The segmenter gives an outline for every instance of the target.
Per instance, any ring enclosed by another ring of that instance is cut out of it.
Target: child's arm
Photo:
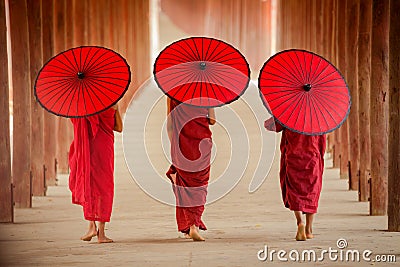
[[[276,121],[275,120],[272,116],[271,118],[267,120],[264,122],[264,126],[267,130],[272,131],[279,132],[283,130],[284,128],[283,126]]]
[[[167,131],[170,142],[172,139],[172,117],[170,116],[171,108],[171,101],[169,97],[167,99]]]
[[[210,108],[209,110],[208,108],[208,121],[210,125],[214,125],[216,122],[216,118],[214,108]]]
[[[114,121],[115,119],[114,126],[113,130],[117,132],[121,133],[123,129],[123,123],[121,115],[118,108],[118,106],[117,104],[112,107],[115,109]]]

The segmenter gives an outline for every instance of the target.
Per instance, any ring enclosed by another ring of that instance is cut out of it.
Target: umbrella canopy
[[[183,39],[173,43],[164,49],[157,58],[154,65],[154,74],[155,80],[163,92],[171,98],[183,103],[203,107],[217,107],[231,102],[237,99],[243,94],[249,83],[250,71],[248,63],[242,54],[236,49],[230,45],[222,41],[216,39],[204,37],[190,37],[192,38]]]
[[[101,112],[115,104],[124,94],[128,88],[131,78],[130,68],[125,59],[117,53],[109,49],[95,46],[82,46],[67,50],[57,55],[48,61],[41,69],[36,79],[35,86],[35,95],[40,104],[48,111],[59,116],[70,117],[82,117],[92,115]]]
[[[341,73],[332,64],[322,57],[314,53],[303,50],[292,49],[283,51],[272,56],[264,65],[260,72],[258,83],[260,94],[264,104],[273,117],[283,126],[293,131],[308,135],[321,135],[332,131],[339,127],[345,120],[349,114],[351,103],[350,95],[348,87]]]

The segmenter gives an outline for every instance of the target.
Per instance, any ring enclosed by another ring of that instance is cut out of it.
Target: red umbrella
[[[247,61],[239,51],[230,45],[222,41],[216,39],[204,37],[190,37],[192,38],[183,39],[173,43],[164,49],[158,56],[154,65],[154,76],[157,83],[164,93],[177,101],[196,106],[207,107],[212,107],[221,106],[237,99],[243,94],[249,83],[250,70]]]
[[[35,84],[35,95],[40,104],[48,111],[59,116],[70,117],[80,117],[92,115],[101,112],[115,104],[124,94],[128,88],[131,77],[130,69],[125,59],[117,53],[109,49],[95,46],[80,46],[82,47],[72,48],[57,55],[51,59],[43,66],[38,75]]]
[[[345,81],[339,70],[324,58],[314,53],[303,50],[292,49],[280,52],[271,57],[264,65],[260,72],[258,83],[259,83],[260,95],[264,104],[277,121],[285,127],[293,131],[308,135],[320,135],[330,132],[339,127],[344,122],[348,115],[350,110],[351,102],[349,90]]]

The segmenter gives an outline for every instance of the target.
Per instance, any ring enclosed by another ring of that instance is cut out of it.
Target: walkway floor
[[[205,232],[206,242],[195,242],[178,238],[175,221],[174,207],[161,203],[142,191],[131,177],[124,159],[121,135],[116,135],[116,156],[115,199],[112,220],[108,225],[108,235],[114,239],[115,243],[98,245],[95,239],[88,243],[79,240],[80,235],[86,230],[86,223],[83,219],[80,207],[71,204],[66,175],[60,175],[58,186],[49,188],[47,197],[34,197],[32,209],[16,209],[15,224],[0,224],[0,266],[11,266],[169,266],[261,266],[297,264],[288,257],[296,257],[295,249],[301,254],[306,250],[314,250],[319,258],[322,250],[337,249],[337,240],[343,238],[347,241],[347,247],[338,251],[345,255],[348,250],[357,250],[361,253],[367,249],[372,251],[371,259],[380,254],[397,256],[397,265],[400,260],[400,233],[387,232],[387,216],[368,216],[368,203],[357,202],[357,192],[347,190],[347,181],[339,179],[338,169],[330,169],[328,159],[319,211],[316,217],[314,229],[315,239],[297,243],[294,239],[296,227],[293,214],[284,208],[281,201],[278,177],[279,154],[275,158],[268,177],[256,192],[249,193],[249,184],[256,165],[251,161],[243,177],[233,190],[217,201],[207,206],[203,218],[209,229]],[[361,258],[359,263],[340,261],[340,254],[332,252],[332,261],[326,253],[324,260],[306,264],[320,266],[395,266],[396,263],[366,262]],[[290,261],[285,263],[279,260],[276,253],[265,261],[260,261],[256,254],[266,246],[271,250],[284,250],[287,254],[282,256]],[[230,147],[217,145],[218,151],[215,162],[219,161],[218,155],[226,153]],[[156,157],[154,161],[167,162],[163,154],[152,153],[150,144],[150,155]],[[234,107],[239,113],[247,108],[239,101]],[[257,97],[256,92],[252,88],[249,99]],[[157,169],[162,173],[166,163],[162,163]],[[250,143],[254,143],[253,133],[250,129]],[[213,164],[214,174],[221,171]],[[214,131],[214,139],[217,144],[219,138]],[[162,112],[155,116],[160,118],[164,116]],[[339,255],[339,259],[334,260],[335,255]],[[252,151],[250,158],[257,153]],[[224,111],[217,111],[221,116]]]

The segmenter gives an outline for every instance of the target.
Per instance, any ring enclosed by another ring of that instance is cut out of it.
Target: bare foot
[[[113,241],[113,240],[107,237],[106,237],[104,233],[101,234],[98,232],[97,231],[98,243],[112,243]]]
[[[97,235],[97,233],[95,229],[94,231],[90,231],[80,238],[81,240],[86,241],[91,241],[92,238]]]
[[[113,240],[109,238],[104,235],[105,236],[100,237],[99,235],[98,238],[98,243],[112,243],[113,241]]]
[[[301,224],[298,224],[298,227],[296,236],[296,240],[299,241],[306,241],[307,237],[306,239],[305,227],[303,223],[299,223]]]
[[[184,233],[180,232],[178,234],[178,238],[183,239],[191,239],[190,235],[188,233]]]
[[[105,236],[101,238],[99,236],[98,239],[98,243],[112,243],[113,241],[113,240]]]
[[[189,236],[194,240],[192,241],[205,241],[205,240],[199,233],[196,227],[194,226],[196,225],[192,225],[190,228]]]
[[[307,227],[307,225],[305,230],[306,236],[307,239],[312,239],[313,238],[312,229]]]

